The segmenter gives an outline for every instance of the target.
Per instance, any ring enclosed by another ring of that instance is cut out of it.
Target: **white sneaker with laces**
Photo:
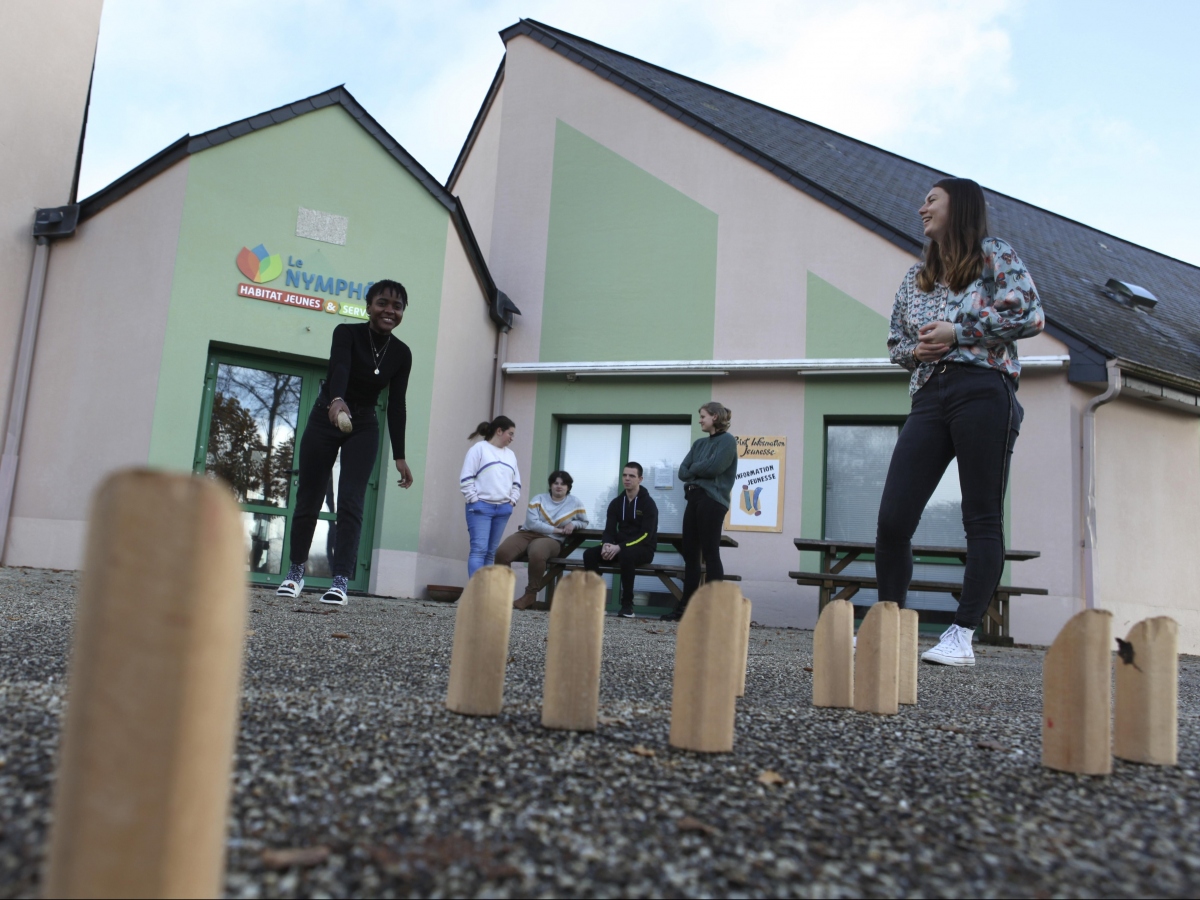
[[[302,591],[304,583],[303,577],[297,580],[288,579],[282,582],[279,586],[276,592],[277,596],[282,596],[294,598],[299,597]]]
[[[939,644],[922,654],[921,659],[925,662],[950,666],[975,666],[975,660],[972,645],[974,630],[952,624],[942,635]]]

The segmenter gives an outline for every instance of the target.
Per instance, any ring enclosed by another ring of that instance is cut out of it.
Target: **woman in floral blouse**
[[[890,360],[912,372],[909,389],[913,405],[893,453],[879,512],[876,547],[879,599],[904,605],[913,569],[911,540],[926,505],[952,459],[958,460],[967,551],[963,590],[955,620],[936,647],[921,656],[926,662],[973,667],[972,639],[1003,573],[1003,503],[1011,456],[1025,411],[1015,397],[1020,371],[1015,341],[1041,333],[1045,319],[1033,280],[1011,246],[988,234],[985,198],[977,183],[952,177],[935,183],[919,210],[929,242],[923,260],[908,271],[895,297],[888,341]]]

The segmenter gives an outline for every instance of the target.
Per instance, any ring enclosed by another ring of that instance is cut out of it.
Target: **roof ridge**
[[[915,252],[921,248],[922,241],[832,189],[775,156],[765,152],[710,120],[700,116],[637,80],[615,72],[608,65],[592,56],[585,57],[579,49],[572,49],[582,59],[587,58],[596,69],[602,69],[620,81],[619,85],[637,96],[643,91],[642,99],[661,109],[660,105],[678,111],[680,121],[709,137],[717,135],[717,141],[732,151],[782,178],[781,172],[792,176],[782,179],[822,203],[827,205],[907,252]],[[502,31],[501,36],[506,41],[515,33],[531,34],[536,30],[544,39],[567,47],[568,43],[555,38],[545,27],[533,20],[523,20]],[[635,85],[638,90],[630,90],[629,85]],[[627,59],[642,62],[626,55]]]
[[[953,177],[949,173],[891,150],[843,133],[808,119],[681,73],[533,19],[522,18],[520,22],[525,22],[553,36],[599,48],[603,50],[670,76],[749,104],[857,145],[946,177]],[[993,188],[983,186],[987,192],[1105,236],[1177,263],[1196,269],[1200,266],[1094,226],[1069,216]],[[707,120],[711,127],[720,128]]]

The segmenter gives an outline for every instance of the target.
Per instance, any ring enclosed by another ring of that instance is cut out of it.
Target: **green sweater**
[[[701,488],[717,502],[728,508],[730,504],[730,497],[737,471],[737,442],[735,437],[727,432],[720,432],[695,441],[678,469],[678,478],[686,484],[694,484]]]

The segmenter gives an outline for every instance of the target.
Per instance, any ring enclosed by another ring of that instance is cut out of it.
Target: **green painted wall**
[[[814,274],[807,272],[806,334],[806,358],[886,358],[889,323],[886,318]]]
[[[614,418],[684,416],[692,416],[693,441],[702,436],[695,413],[702,404],[712,399],[712,379],[667,379],[585,378],[569,383],[561,376],[545,376],[539,379],[533,441],[534,451],[528,481],[527,498],[543,491],[550,472],[556,468],[558,443],[556,416],[610,416]]]
[[[407,457],[420,484],[425,462],[437,331],[449,213],[340,107],[330,107],[239,138],[191,157],[150,449],[150,465],[171,469],[190,470],[198,429],[205,364],[211,341],[251,350],[301,355],[324,365],[333,327],[351,319],[236,296],[237,284],[248,281],[234,265],[239,249],[264,244],[269,252],[287,257],[304,259],[304,271],[361,282],[391,277],[406,284],[410,307],[396,334],[413,348],[414,364],[408,395]],[[393,477],[384,477],[374,546],[416,551],[420,505],[397,488]],[[349,217],[346,246],[318,242],[294,236],[299,206]],[[264,286],[284,288],[285,275]],[[302,287],[292,291],[325,297]]]
[[[712,359],[716,286],[717,214],[560,121],[556,129],[540,351],[541,361],[588,360]]]

